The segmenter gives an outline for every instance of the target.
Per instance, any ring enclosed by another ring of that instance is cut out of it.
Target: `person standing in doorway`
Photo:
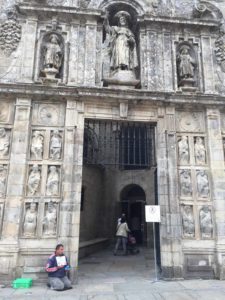
[[[120,245],[122,244],[123,250],[123,255],[126,255],[127,253],[127,242],[128,234],[130,231],[126,222],[126,220],[124,216],[123,217],[122,215],[121,220],[119,225],[118,223],[117,230],[116,234],[117,240],[114,251],[114,255],[117,255],[117,252]]]

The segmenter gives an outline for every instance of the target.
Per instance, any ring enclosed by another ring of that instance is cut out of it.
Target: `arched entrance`
[[[144,191],[140,186],[135,184],[131,184],[123,188],[120,199],[121,201],[121,207],[122,213],[125,213],[129,227],[136,239],[138,244],[146,244],[146,233],[145,212],[146,196]]]

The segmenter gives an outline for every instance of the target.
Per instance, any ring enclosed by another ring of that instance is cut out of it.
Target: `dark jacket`
[[[47,263],[46,268],[45,268],[48,273],[49,278],[50,277],[53,277],[62,278],[66,276],[66,274],[65,267],[58,269],[57,265],[56,256],[54,252],[48,259]],[[68,261],[66,257],[66,259],[68,265]]]

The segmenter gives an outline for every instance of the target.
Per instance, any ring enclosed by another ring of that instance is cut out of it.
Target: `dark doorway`
[[[137,243],[142,245],[146,243],[146,235],[145,214],[145,210],[146,196],[144,190],[138,185],[133,184],[127,186],[122,190],[121,195],[121,207],[122,213],[125,213],[126,215],[129,227],[136,239]]]

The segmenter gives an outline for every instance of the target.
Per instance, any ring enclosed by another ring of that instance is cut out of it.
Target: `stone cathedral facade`
[[[115,206],[125,185],[136,184],[144,189],[146,196],[146,204],[159,204],[161,208],[161,223],[158,235],[162,278],[182,278],[198,276],[225,279],[225,64],[225,5],[223,1],[163,0],[0,0],[0,277],[6,279],[22,275],[44,278],[44,262],[58,241],[63,243],[74,271],[78,263],[79,245],[90,240],[114,237],[113,224],[116,219]],[[96,233],[91,234],[90,221],[94,228],[93,214],[99,219],[106,214],[111,221],[105,227],[100,236]],[[89,202],[94,209],[82,217],[83,186],[86,179],[86,185],[92,186]],[[93,166],[98,164],[106,167],[95,170]],[[113,163],[120,166],[112,172]],[[105,186],[96,190],[104,180]],[[76,276],[76,271],[70,275]]]

